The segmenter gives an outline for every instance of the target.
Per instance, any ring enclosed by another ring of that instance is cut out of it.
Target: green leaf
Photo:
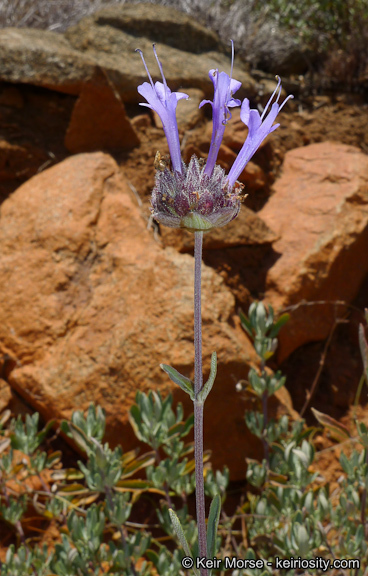
[[[194,401],[195,398],[193,385],[192,381],[188,378],[182,375],[175,369],[169,366],[164,364],[160,364],[161,369],[166,372],[172,381],[180,386],[183,391],[189,394],[190,398]]]
[[[286,313],[284,313],[279,317],[277,321],[272,327],[268,335],[269,338],[275,338],[278,334],[282,326],[288,322],[290,318],[290,314]]]
[[[319,411],[313,408],[311,408],[314,415],[318,422],[328,429],[335,439],[336,437],[339,441],[348,439],[351,437],[348,429],[342,424],[330,416]]]
[[[179,519],[175,512],[171,509],[168,510],[173,527],[176,534],[187,556],[193,557],[187,541],[182,527]],[[193,565],[193,570],[196,576],[200,576],[199,571]]]
[[[204,404],[205,401],[213,386],[216,377],[217,371],[217,355],[214,351],[211,357],[211,365],[209,378],[198,394],[196,400],[199,404]]]
[[[306,529],[303,525],[298,525],[297,528],[296,532],[298,548],[298,554],[303,557],[306,557],[309,551],[310,547],[310,538]]]
[[[60,461],[62,457],[62,452],[59,450],[48,455],[47,457],[45,466],[48,468],[50,468]]]
[[[216,538],[221,508],[221,499],[219,494],[216,494],[212,501],[210,508],[207,527],[207,557],[210,558],[214,557],[216,552]]]
[[[123,466],[122,478],[127,478],[137,472],[137,471],[152,465],[154,465],[155,461],[155,457],[154,452],[150,452],[135,459],[131,462],[128,465],[124,466],[124,462],[122,462]]]
[[[239,315],[241,322],[242,326],[249,336],[253,339],[253,334],[252,325],[247,317],[241,309],[239,309]]]

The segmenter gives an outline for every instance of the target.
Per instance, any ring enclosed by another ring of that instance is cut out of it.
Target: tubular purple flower
[[[205,173],[211,176],[217,159],[218,153],[223,137],[224,132],[227,122],[232,117],[229,108],[241,105],[240,100],[233,98],[233,94],[241,87],[241,82],[232,79],[232,75],[234,55],[233,42],[232,44],[232,59],[230,76],[224,72],[219,73],[217,69],[211,69],[209,73],[209,77],[212,81],[214,86],[214,97],[213,102],[209,100],[204,100],[200,103],[200,107],[207,103],[211,104],[213,112],[213,128],[210,149],[205,168]]]
[[[292,94],[288,96],[280,106],[278,102],[281,92],[281,79],[277,77],[278,81],[277,86],[261,115],[256,109],[250,109],[249,102],[247,98],[243,101],[240,114],[242,122],[247,126],[249,131],[246,140],[235,161],[228,175],[228,182],[229,188],[232,188],[247,164],[265,138],[269,134],[278,128],[280,124],[273,124],[278,114],[289,99],[293,98]],[[266,117],[266,114],[275,95],[277,94],[276,101],[272,104],[271,109]]]
[[[142,51],[138,49],[136,51],[140,54],[148,76],[150,83],[145,82],[138,87],[138,92],[146,99],[148,103],[140,103],[141,106],[145,106],[155,111],[160,117],[169,148],[172,165],[175,171],[182,172],[182,165],[179,136],[176,115],[177,102],[181,99],[190,97],[183,93],[173,92],[168,88],[161,63],[158,58],[154,44],[153,49],[164,83],[158,82],[154,84],[144,59]]]

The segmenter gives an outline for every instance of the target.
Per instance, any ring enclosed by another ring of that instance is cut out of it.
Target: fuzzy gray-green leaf
[[[160,364],[161,369],[166,372],[172,381],[180,386],[181,389],[189,395],[192,400],[195,398],[194,393],[193,385],[192,381],[188,378],[182,375],[175,369],[169,366],[164,364]]]
[[[169,513],[172,524],[175,532],[187,556],[192,557],[192,553],[190,549],[187,541],[182,527],[179,519],[175,512],[171,509],[169,509]],[[199,571],[193,565],[193,570],[197,576],[199,576]]]
[[[207,527],[207,555],[209,559],[215,556],[216,550],[215,551],[217,530],[220,515],[221,507],[221,499],[219,494],[216,494],[212,501],[210,508]]]
[[[207,397],[211,390],[215,380],[217,372],[217,355],[215,351],[211,357],[211,365],[209,378],[203,387],[198,394],[196,400],[203,405]]]

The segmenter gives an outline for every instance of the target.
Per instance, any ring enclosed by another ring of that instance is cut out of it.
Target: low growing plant
[[[105,413],[100,407],[90,406],[86,414],[76,410],[69,422],[63,421],[61,430],[74,441],[83,455],[76,468],[64,468],[61,461],[62,453],[45,447],[52,421],[39,431],[39,414],[13,419],[7,411],[0,420],[0,494],[0,518],[13,539],[0,566],[2,576],[81,576],[106,574],[133,575],[185,576],[187,559],[199,555],[197,526],[188,509],[195,489],[195,466],[193,442],[187,440],[194,422],[193,414],[185,419],[182,406],[173,407],[171,394],[164,399],[158,392],[137,392],[136,401],[130,412],[130,421],[138,440],[146,444],[149,450],[140,455],[137,449],[124,453],[121,447],[112,448],[103,441],[105,430]],[[346,427],[327,415],[313,411],[320,424],[350,450],[340,453],[341,474],[337,488],[332,493],[319,468],[313,441],[316,428],[307,427],[301,418],[292,422],[286,415],[276,420],[268,417],[267,400],[286,383],[282,374],[273,372],[266,366],[276,349],[278,332],[287,320],[286,314],[275,320],[272,308],[253,302],[247,315],[240,313],[241,322],[252,342],[259,359],[259,367],[250,369],[246,387],[258,400],[258,409],[245,412],[245,423],[263,445],[264,458],[260,462],[248,460],[247,478],[249,490],[245,501],[229,516],[216,505],[225,502],[228,485],[228,470],[213,472],[210,466],[209,454],[204,454],[204,490],[207,498],[212,500],[207,527],[208,540],[218,567],[213,572],[235,576],[297,575],[305,573],[362,576],[368,572],[367,528],[368,428],[363,422],[356,421],[357,434],[352,437]],[[149,499],[152,522],[143,524],[133,520],[139,502]],[[61,536],[52,545],[40,544],[39,537],[52,522]],[[368,346],[362,326],[359,333],[364,362],[364,378],[368,377]],[[175,533],[180,535],[178,546],[175,542]]]

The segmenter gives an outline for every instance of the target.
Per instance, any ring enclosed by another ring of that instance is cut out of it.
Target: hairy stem
[[[264,456],[266,460],[267,466],[267,471],[269,471],[270,465],[270,460],[269,445],[267,436],[268,414],[268,392],[269,391],[265,390],[262,395],[262,401],[263,423],[263,427],[262,440],[264,451]],[[264,378],[266,376],[265,365],[265,361],[261,359],[261,373]]]
[[[199,552],[200,557],[207,557],[206,529],[205,518],[205,506],[204,487],[203,464],[203,405],[194,401],[194,427],[195,461],[196,493],[196,505],[198,532]],[[195,395],[197,396],[203,385],[202,358],[202,331],[201,308],[201,275],[203,232],[195,232],[195,245],[194,252],[195,264],[194,287],[194,335],[195,357],[195,378],[194,385]],[[200,576],[207,576],[207,569],[200,568]]]

